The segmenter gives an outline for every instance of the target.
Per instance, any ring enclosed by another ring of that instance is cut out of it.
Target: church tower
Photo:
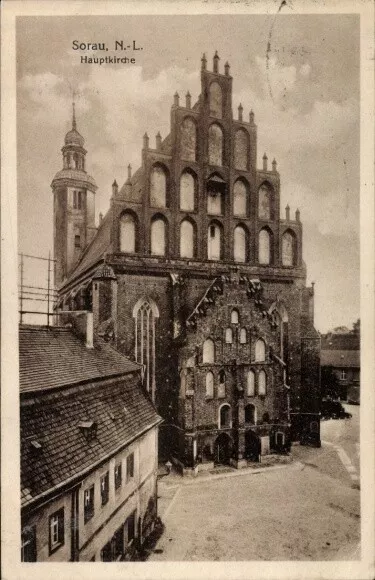
[[[77,130],[74,101],[73,103],[72,128],[66,135],[62,149],[63,161],[63,169],[56,174],[51,185],[54,198],[54,245],[55,271],[55,286],[60,286],[62,282],[69,274],[81,255],[86,246],[90,243],[96,231],[95,224],[95,194],[97,187],[95,181],[86,171],[86,151],[84,147],[84,139]]]

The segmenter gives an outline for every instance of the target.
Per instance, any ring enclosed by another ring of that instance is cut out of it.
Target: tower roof
[[[72,129],[66,134],[65,139],[65,145],[77,145],[81,147],[85,146],[84,145],[84,139],[77,130],[76,124],[75,105],[74,101],[73,100],[72,125]]]

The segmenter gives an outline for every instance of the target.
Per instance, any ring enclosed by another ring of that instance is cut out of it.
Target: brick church
[[[133,175],[129,165],[127,181],[120,188],[114,180],[109,211],[95,226],[95,181],[86,171],[84,140],[77,129],[74,111],[72,130],[67,133],[62,151],[64,168],[53,178],[55,282],[59,293],[57,312],[84,310],[93,311],[95,333],[109,342],[113,347],[142,365],[144,388],[164,419],[160,432],[160,459],[171,459],[188,474],[220,463],[239,467],[270,453],[287,451],[294,440],[320,445],[319,410],[319,367],[320,337],[314,327],[314,288],[306,286],[306,268],[302,256],[302,225],[298,208],[293,216],[287,205],[285,219],[280,219],[280,176],[274,159],[270,167],[265,153],[261,170],[257,168],[257,127],[253,110],[246,119],[240,103],[236,119],[232,112],[232,79],[228,62],[220,72],[218,53],[214,54],[212,70],[208,70],[205,54],[201,62],[201,93],[194,106],[188,91],[183,104],[176,92],[172,106],[170,133],[164,140],[158,132],[154,148],[144,134],[141,166]]]

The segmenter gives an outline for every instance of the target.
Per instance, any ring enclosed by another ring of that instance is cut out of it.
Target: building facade
[[[350,332],[336,333],[332,332],[322,335],[321,344],[321,364],[322,368],[330,368],[336,376],[338,383],[340,400],[356,403],[360,403],[360,333],[355,331]]]
[[[171,110],[171,131],[166,138],[156,135],[155,147],[151,147],[148,135],[143,135],[142,166],[133,175],[129,165],[127,180],[122,187],[113,182],[110,207],[90,242],[77,255],[73,266],[69,268],[63,250],[74,243],[73,238],[67,239],[55,216],[55,256],[59,282],[59,311],[86,309],[93,311],[95,332],[107,336],[118,350],[143,365],[145,385],[165,421],[160,435],[162,455],[193,471],[220,462],[243,465],[247,459],[272,450],[284,450],[304,432],[312,433],[312,440],[319,444],[319,360],[320,338],[314,327],[314,289],[306,287],[306,268],[302,258],[302,225],[298,208],[292,218],[288,205],[284,219],[280,219],[280,177],[275,159],[270,165],[264,153],[261,169],[257,167],[257,127],[253,110],[246,119],[241,104],[235,119],[232,112],[232,80],[229,64],[220,73],[219,56],[215,53],[212,70],[208,70],[205,55],[201,64],[201,93],[194,106],[188,91],[183,104],[176,92]],[[67,232],[73,232],[75,221],[71,188],[88,190],[86,174],[81,177],[81,169],[71,168],[69,177],[58,172],[52,183],[55,208],[67,207]],[[82,206],[83,216],[92,211],[87,201]],[[90,228],[82,238],[88,241]]]
[[[59,327],[20,327],[21,504],[21,561],[110,561],[131,559],[153,529],[157,515],[157,503],[158,427],[160,419],[149,399],[142,391],[139,365],[126,359],[107,345],[87,346],[68,329]]]

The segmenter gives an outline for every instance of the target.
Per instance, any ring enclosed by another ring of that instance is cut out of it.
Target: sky
[[[183,103],[185,94],[189,89],[194,104],[200,92],[200,64],[202,53],[206,53],[210,70],[215,49],[219,52],[221,72],[228,59],[233,77],[233,113],[237,118],[237,107],[242,102],[245,120],[252,107],[258,127],[258,167],[262,167],[262,156],[265,151],[270,161],[276,157],[281,178],[281,208],[290,205],[292,217],[299,207],[303,226],[303,256],[307,266],[307,283],[315,282],[315,325],[321,333],[342,325],[350,327],[359,316],[359,20],[355,15],[279,15],[121,16],[18,17],[16,32],[17,54],[17,91],[18,219],[20,252],[44,256],[53,251],[53,200],[50,185],[54,175],[62,168],[61,150],[66,132],[71,128],[72,90],[76,91],[77,127],[84,138],[87,151],[87,170],[97,181],[96,214],[107,212],[114,177],[121,187],[127,176],[127,165],[131,162],[134,172],[141,163],[142,135],[147,131],[153,148],[158,130],[164,138],[169,132],[170,109],[177,89]],[[81,56],[127,56],[136,60],[135,64],[88,65],[80,63]],[[81,52],[72,49],[74,39],[82,43],[106,43],[109,50],[103,53]],[[140,51],[119,53],[112,50],[115,40],[124,40],[126,46],[135,42]],[[28,263],[25,267],[26,282],[34,277],[36,270]],[[40,270],[40,277],[46,276],[46,268]]]

